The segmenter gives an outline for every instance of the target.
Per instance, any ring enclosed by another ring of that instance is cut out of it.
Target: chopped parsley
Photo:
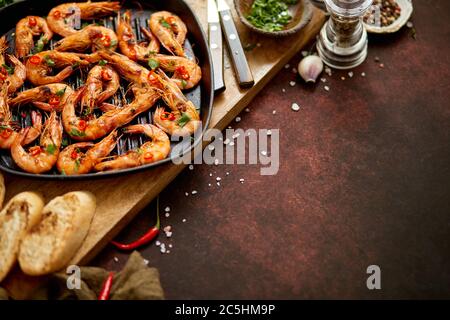
[[[184,127],[191,119],[188,114],[184,113],[182,113],[182,116],[177,120],[177,124],[181,127]]]
[[[12,75],[13,74],[15,69],[13,68],[15,67],[11,67],[6,64],[3,64],[2,66],[8,73],[8,74]]]
[[[56,145],[54,144],[49,144],[48,146],[47,144],[46,151],[46,152],[52,155],[54,155],[54,154],[57,149]]]
[[[47,42],[47,41],[46,37],[42,35],[36,43],[36,44],[33,50],[34,53],[38,53],[43,51],[44,47]]]
[[[100,65],[98,66],[105,66],[109,63],[105,60],[100,60],[98,64]]]
[[[159,67],[160,65],[159,61],[156,60],[151,58],[151,59],[148,60],[148,63],[149,67],[153,70]]]
[[[62,98],[61,97],[65,94],[66,90],[67,87],[63,88],[65,89],[61,89],[55,92],[57,93],[55,93],[58,97]]]
[[[56,65],[56,63],[51,59],[49,55],[46,55],[44,58],[44,59],[48,66],[53,67],[57,66]]]
[[[74,128],[70,131],[69,135],[70,134],[72,136],[82,137],[86,136],[85,132],[80,131]]]
[[[160,24],[164,27],[170,29],[171,29],[171,25],[163,18],[160,19]]]
[[[284,27],[291,21],[292,17],[288,10],[288,5],[296,4],[299,0],[255,0],[252,5],[249,15],[246,17],[249,22],[256,27],[265,31],[271,32],[283,30]]]
[[[182,79],[181,82],[182,88],[185,89],[187,85],[187,84],[186,80]]]

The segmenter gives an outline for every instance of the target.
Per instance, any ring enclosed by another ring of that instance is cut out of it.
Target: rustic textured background
[[[194,171],[186,170],[161,194],[161,209],[170,204],[171,216],[162,220],[164,226],[171,225],[174,231],[170,241],[163,234],[159,238],[171,252],[163,255],[154,244],[140,250],[151,264],[159,268],[167,298],[423,298],[450,298],[450,114],[449,103],[450,77],[449,22],[450,2],[445,0],[414,0],[415,11],[413,19],[418,39],[413,39],[411,29],[404,28],[397,34],[370,38],[369,59],[355,71],[352,79],[344,72],[334,72],[325,84],[306,86],[288,69],[281,72],[251,104],[249,113],[243,113],[241,122],[232,124],[233,128],[281,128],[281,166],[277,176],[259,176],[259,166],[195,166]],[[119,236],[120,240],[131,240],[139,236],[154,222],[154,202]],[[113,270],[121,269],[128,256],[109,246],[93,263]],[[378,264],[382,270],[382,291],[368,291],[365,285],[367,265]],[[294,101],[302,107],[296,114],[290,108]],[[185,192],[197,190],[198,194],[185,197]],[[300,54],[291,61],[291,66],[297,65]],[[291,80],[298,80],[295,88],[288,85]],[[221,186],[216,185],[216,176],[222,177]],[[330,86],[330,93],[323,90],[324,85]],[[244,184],[239,183],[240,178],[246,179]]]

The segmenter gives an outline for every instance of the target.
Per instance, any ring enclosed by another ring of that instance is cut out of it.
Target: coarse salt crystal
[[[269,131],[268,129],[266,133],[269,137],[272,133],[272,132],[269,128]]]
[[[324,90],[326,91],[330,91],[330,87],[328,86],[324,86]]]
[[[301,53],[303,57],[305,57],[309,55],[309,52],[307,51],[302,51]]]
[[[164,254],[165,252],[166,254],[166,248],[162,246],[160,248],[160,252]]]
[[[116,262],[119,262],[119,259],[116,257],[115,257],[112,259]]]
[[[282,88],[282,92],[285,93],[286,91],[286,89],[284,88]]]
[[[173,245],[171,244],[168,245],[169,248],[173,248]]]
[[[189,170],[194,170],[194,166],[192,164],[190,165],[189,166]]]
[[[185,192],[185,195],[186,197],[190,195],[189,194],[188,192]]]
[[[219,159],[215,159],[214,164],[217,166],[219,163]]]
[[[170,238],[171,237],[173,233],[169,231],[170,232],[167,232],[165,233],[167,238]]]
[[[354,74],[351,70],[349,73],[348,71],[348,75],[351,79],[354,75]]]
[[[238,138],[240,135],[240,133],[236,133],[231,137],[234,139]]]
[[[227,177],[229,174],[229,172],[226,172]]]
[[[267,151],[263,151],[265,150],[261,151],[261,153],[264,157],[265,156],[267,155]]]
[[[208,147],[209,150],[212,151],[215,149],[215,146],[211,144],[209,144]]]
[[[221,177],[216,177],[216,181],[221,181]]]
[[[156,241],[155,244],[156,246],[160,246],[161,244],[161,242],[160,241]]]
[[[208,183],[208,186],[211,187],[211,183]]]
[[[273,110],[272,113],[274,116],[276,114],[276,110]]]
[[[169,226],[171,225],[167,226],[163,228],[164,232],[170,232],[171,230],[171,226]]]
[[[225,139],[223,143],[226,145],[230,143],[230,139],[226,138],[228,139]]]
[[[194,190],[191,192],[193,196],[194,195],[198,193],[196,192],[198,191]]]
[[[409,21],[408,21],[406,25],[408,28],[413,28],[414,26],[413,22]]]
[[[209,173],[209,176],[212,177],[214,175],[211,173]]]
[[[165,212],[170,212],[171,209],[168,205],[165,209]]]
[[[296,68],[292,68],[292,73],[296,74],[297,73],[297,69]]]
[[[233,141],[229,143],[229,146],[234,146],[235,144]]]
[[[321,78],[321,80],[320,78],[321,82],[325,83],[327,80],[326,78]]]
[[[170,213],[168,212],[166,212],[165,215],[166,218],[170,217]]]
[[[300,110],[300,106],[296,103],[293,103],[291,107],[292,110],[295,111],[299,111]]]
[[[240,117],[236,117],[235,120],[235,122],[240,122],[241,120],[241,118]]]
[[[361,74],[362,77],[365,77],[366,75],[365,71],[364,73],[363,71]]]
[[[294,81],[290,81],[289,84],[292,88],[293,87],[296,85],[296,82]]]
[[[240,181],[240,183],[244,183],[245,180],[242,178],[238,181]]]
[[[220,187],[221,186],[220,182],[215,183],[218,184],[216,185]]]
[[[251,109],[247,108],[246,107],[245,112],[250,112],[250,110]]]
[[[143,259],[143,261],[144,265],[148,265],[149,264],[149,260],[145,259]]]
[[[341,78],[342,82],[343,81],[346,79],[343,75]]]
[[[284,67],[285,69],[289,69],[290,68],[290,64],[286,64]]]
[[[184,224],[187,220],[186,219],[182,219],[182,221]]]

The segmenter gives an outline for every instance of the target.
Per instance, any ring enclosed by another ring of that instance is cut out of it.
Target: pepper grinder
[[[336,69],[351,69],[361,64],[367,58],[367,33],[362,22],[362,17],[367,10],[372,4],[372,0],[324,0],[328,11],[330,15],[330,19],[326,23],[321,30],[317,44],[317,50],[324,63]]]

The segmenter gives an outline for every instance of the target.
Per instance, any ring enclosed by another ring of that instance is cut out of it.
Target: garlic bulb
[[[301,77],[307,82],[311,82],[315,83],[318,76],[322,73],[323,69],[323,63],[320,57],[319,57],[315,55],[309,55],[301,60],[298,66],[298,71]]]

